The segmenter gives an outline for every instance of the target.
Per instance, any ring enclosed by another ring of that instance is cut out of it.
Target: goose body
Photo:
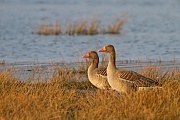
[[[99,60],[99,58],[97,52],[93,51],[91,51],[89,52],[82,57],[85,58],[89,58],[91,61],[90,60],[91,64],[88,69],[88,78],[91,83],[98,88],[103,89],[109,89],[111,88],[107,80],[107,69],[105,68],[98,68]]]
[[[109,85],[115,90],[119,92],[123,92],[126,93],[133,90],[137,90],[141,87],[162,86],[158,82],[146,77],[142,75],[137,73],[137,72],[125,70],[116,68],[115,61],[116,58],[115,49],[113,45],[107,45],[105,46],[98,51],[101,52],[105,52],[109,53],[110,57],[109,56],[109,61],[107,69],[107,76]]]

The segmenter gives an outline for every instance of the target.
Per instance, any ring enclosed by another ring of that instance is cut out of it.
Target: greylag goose
[[[98,68],[99,60],[99,58],[97,52],[93,51],[91,51],[89,52],[83,56],[81,57],[85,58],[89,58],[91,60],[91,64],[88,69],[88,78],[91,83],[98,88],[103,89],[110,89],[110,85],[108,83],[107,79],[107,75],[106,68]]]
[[[109,61],[107,69],[107,76],[109,84],[112,88],[113,89],[119,92],[127,93],[128,92],[133,90],[137,90],[141,87],[161,86],[162,86],[161,84],[151,79],[144,76],[133,71],[130,71],[116,68],[115,62],[116,58],[116,55],[114,46],[109,44],[100,49],[99,52],[105,52],[109,53],[110,57],[109,56]]]

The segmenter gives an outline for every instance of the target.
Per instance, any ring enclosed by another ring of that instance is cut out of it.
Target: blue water
[[[36,61],[44,63],[48,63],[51,61],[59,62],[64,60],[67,62],[77,62],[82,60],[81,56],[91,50],[97,50],[107,44],[112,44],[115,46],[117,53],[117,60],[131,60],[135,59],[145,60],[150,59],[171,60],[175,58],[180,59],[180,0],[113,0],[104,0],[100,1],[94,0],[42,0],[33,0],[29,1],[21,0],[0,0],[0,61],[4,61],[12,63],[15,62],[25,62]],[[91,19],[94,17],[100,20],[102,26],[107,27],[108,23],[119,17],[123,16],[125,14],[128,21],[123,27],[120,35],[105,35],[83,36],[70,36],[66,35],[52,36],[45,36],[32,34],[32,31],[37,28],[39,23],[48,22],[53,23],[57,20],[62,27],[69,21],[74,21],[86,19]],[[100,57],[103,55],[99,52]]]

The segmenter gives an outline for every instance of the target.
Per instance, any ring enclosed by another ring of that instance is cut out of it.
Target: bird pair
[[[103,89],[112,89],[117,91],[121,93],[126,93],[133,90],[134,91],[135,89],[135,91],[142,87],[148,88],[151,87],[158,86],[162,86],[161,84],[156,81],[146,77],[142,75],[137,73],[137,72],[120,69],[117,68],[115,63],[116,57],[115,49],[113,45],[108,44],[99,50],[99,52],[105,52],[109,53],[109,62],[107,68],[98,68],[99,59],[98,55],[95,51],[91,51],[84,55],[83,58],[87,58],[91,59],[91,64],[88,69],[88,78],[91,83],[98,88]]]

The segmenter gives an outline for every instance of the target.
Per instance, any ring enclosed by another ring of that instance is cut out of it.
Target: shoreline
[[[3,70],[8,70],[12,71],[17,78],[21,80],[19,81],[25,81],[29,79],[29,78],[33,76],[36,77],[33,79],[35,79],[39,77],[45,77],[44,81],[45,80],[47,80],[50,78],[47,76],[51,76],[56,73],[58,69],[61,70],[69,71],[73,71],[77,72],[81,74],[83,73],[85,76],[88,64],[85,60],[80,62],[66,63],[65,61],[57,62],[42,63],[38,62],[23,62],[7,63],[5,62],[0,64],[0,69]],[[127,70],[131,70],[140,73],[149,72],[152,70],[158,70],[158,74],[162,74],[166,71],[180,70],[180,59],[176,59],[174,60],[167,61],[149,60],[126,60],[116,61],[116,64],[118,68],[121,68]],[[104,61],[99,63],[99,67],[103,66],[106,67],[108,63],[108,61]]]

